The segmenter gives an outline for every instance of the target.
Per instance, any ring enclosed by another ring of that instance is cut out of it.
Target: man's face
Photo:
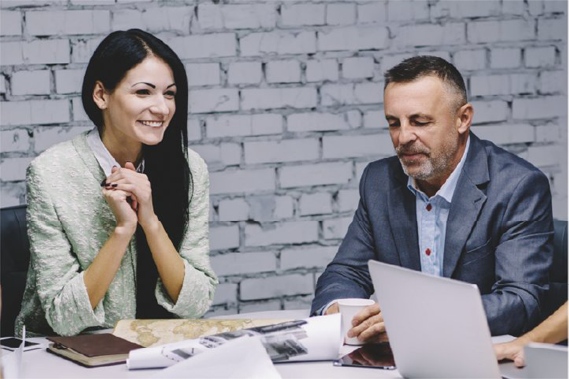
[[[459,162],[464,150],[465,137],[461,140],[460,136],[467,132],[470,125],[472,107],[468,105],[458,108],[457,95],[438,78],[434,76],[428,76],[406,83],[391,83],[385,88],[384,108],[392,142],[406,174],[419,181],[423,181],[440,188]],[[466,106],[469,110],[469,116],[465,123],[463,115]]]

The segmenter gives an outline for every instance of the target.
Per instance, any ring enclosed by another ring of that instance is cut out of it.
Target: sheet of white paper
[[[19,348],[14,352],[16,361],[16,378],[21,378],[21,374],[23,370],[23,354],[26,341],[26,329],[25,325],[23,325],[22,336],[22,341]]]
[[[160,371],[154,378],[221,378],[280,379],[281,377],[275,368],[258,336],[245,336],[227,342],[217,348],[208,350]]]
[[[14,352],[7,352],[3,350],[1,354],[2,363],[1,366],[5,378],[13,378],[17,379],[21,377],[19,371],[20,363],[18,360],[17,354]]]
[[[337,359],[342,340],[340,333],[341,318],[340,314],[325,316],[320,316],[278,324],[275,326],[300,322],[298,326],[288,326],[284,328],[270,331],[243,333],[243,335],[259,335],[271,360],[284,362],[297,361],[330,360]],[[138,369],[167,367],[212,349],[217,349],[220,345],[238,337],[239,331],[231,333],[224,333],[212,336],[182,341],[149,348],[138,349],[131,351],[127,360],[127,366],[129,370]]]
[[[333,360],[338,358],[339,350],[342,344],[341,331],[341,315],[338,313],[330,315],[313,317],[306,319],[309,323],[303,327],[308,335],[307,338],[301,340],[302,344],[307,348],[309,354],[292,357],[287,361],[327,360]]]
[[[152,368],[158,368],[167,367],[173,365],[179,361],[171,358],[173,356],[166,351],[175,350],[178,348],[191,349],[194,345],[199,347],[198,339],[195,340],[186,340],[159,346],[136,349],[131,351],[127,360],[126,363],[129,370]]]

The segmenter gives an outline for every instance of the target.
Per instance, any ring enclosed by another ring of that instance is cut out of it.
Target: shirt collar
[[[88,132],[87,138],[87,142],[89,146],[94,154],[100,166],[103,170],[106,176],[111,176],[111,170],[113,166],[121,167],[119,163],[115,160],[101,140],[97,127]],[[144,172],[145,165],[145,161],[143,158],[140,163],[135,170],[138,172]]]
[[[450,204],[457,185],[460,174],[464,165],[465,160],[469,150],[470,142],[470,138],[468,135],[465,150],[461,159],[451,174],[447,179],[443,185],[437,192],[434,196],[440,196],[445,199]],[[415,185],[415,181],[412,177],[408,176],[408,180],[407,187],[413,194],[417,195],[418,192],[422,193],[422,191],[418,191]]]

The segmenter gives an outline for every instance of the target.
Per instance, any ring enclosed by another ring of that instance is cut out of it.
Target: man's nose
[[[409,143],[414,141],[417,138],[414,130],[410,124],[406,123],[402,123],[399,129],[399,145],[405,145]]]

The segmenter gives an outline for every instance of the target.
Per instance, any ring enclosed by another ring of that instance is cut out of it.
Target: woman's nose
[[[157,97],[152,107],[151,106],[151,111],[154,113],[164,115],[168,115],[170,112],[170,110],[167,103],[167,99],[164,98],[164,96],[157,96]]]

